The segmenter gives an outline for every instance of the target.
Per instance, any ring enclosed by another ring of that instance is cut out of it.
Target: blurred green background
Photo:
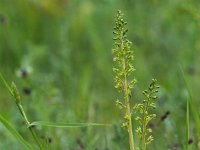
[[[112,67],[113,66],[111,49],[113,45],[112,35],[116,10],[121,9],[125,15],[129,30],[128,37],[132,41],[135,58],[134,65],[136,69],[134,76],[138,82],[134,90],[133,99],[139,102],[142,98],[141,92],[146,88],[152,78],[156,78],[161,86],[157,109],[156,108],[157,118],[150,124],[153,128],[155,141],[149,145],[149,149],[156,150],[183,150],[186,143],[186,101],[188,97],[188,92],[181,73],[179,65],[182,64],[188,86],[192,96],[190,100],[190,137],[192,141],[189,147],[193,150],[197,149],[200,137],[200,114],[199,110],[200,84],[200,4],[199,0],[122,0],[51,0],[0,0],[0,71],[5,77],[8,82],[15,81],[20,90],[24,107],[31,121],[39,120],[70,123],[83,122],[112,123],[113,127],[95,127],[67,129],[63,128],[52,128],[36,127],[39,136],[50,141],[48,149],[57,150],[124,150],[129,148],[126,130],[120,128],[122,121],[122,113],[116,108],[115,103],[118,93],[114,88]],[[12,99],[1,82],[0,87],[0,112],[20,133],[27,140],[34,143]],[[15,140],[2,124],[0,124],[0,150],[23,150],[22,145]],[[166,112],[170,112],[164,120]],[[134,128],[136,127],[134,120]]]

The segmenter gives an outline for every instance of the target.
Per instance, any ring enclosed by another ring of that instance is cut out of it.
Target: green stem
[[[126,114],[128,117],[128,123],[127,130],[128,128],[129,138],[130,150],[134,150],[134,141],[132,127],[131,113],[130,108],[129,96],[128,92],[127,83],[126,74],[125,76],[125,83],[124,87],[125,93],[125,100],[126,110]]]
[[[29,127],[29,131],[30,131],[32,136],[37,144],[39,146],[40,150],[43,150],[43,147],[39,140],[32,127]]]
[[[123,63],[122,68],[122,72],[124,72],[124,88],[125,102],[126,112],[126,116],[128,116],[127,120],[128,120],[127,128],[129,136],[129,138],[130,150],[135,150],[134,145],[134,141],[132,127],[131,113],[130,106],[129,97],[128,84],[126,72],[126,65],[125,56],[123,56],[122,65]],[[122,36],[123,32],[121,35],[121,50],[123,50],[123,41],[122,37],[124,36]]]
[[[35,133],[35,132],[32,127],[30,127],[28,128],[31,133],[32,136],[35,141],[40,149],[41,150],[43,150],[43,147],[38,138],[36,134]],[[21,114],[25,120],[25,121],[28,127],[30,124],[30,122],[29,122],[27,117],[21,104],[19,103],[17,103],[18,108]]]
[[[145,112],[148,112],[149,102],[150,104],[150,100],[148,97],[148,101],[145,103],[144,107],[143,116],[142,131],[142,150],[146,150],[146,119],[148,114]]]
[[[142,150],[146,150],[146,142],[145,144],[146,140],[146,128],[145,123],[146,117],[145,113],[146,109],[146,107],[144,113],[143,111],[144,116],[143,114],[143,119],[142,132]]]
[[[17,103],[18,108],[22,116],[25,120],[26,124],[29,125],[30,123],[28,120],[26,115],[21,104],[19,103]]]
[[[128,122],[129,120],[128,125],[128,126],[127,129],[128,127],[129,138],[130,150],[134,150],[134,141],[132,127],[132,122],[131,117],[130,106],[128,102],[126,106],[127,107],[127,111],[126,109],[127,113],[126,111],[127,115],[129,116]],[[127,101],[129,101],[128,99]]]
[[[186,150],[189,150],[189,143],[188,145],[189,137],[189,99],[187,99],[186,113]]]

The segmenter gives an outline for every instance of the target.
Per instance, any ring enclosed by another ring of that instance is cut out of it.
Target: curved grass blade
[[[108,126],[111,124],[107,124],[93,123],[61,123],[63,122],[59,123],[50,122],[42,121],[35,121],[37,122],[33,122],[29,124],[28,128],[32,126],[46,126],[51,127],[66,128],[78,128],[82,127],[95,126]]]
[[[5,127],[18,141],[28,150],[33,150],[32,146],[26,141],[25,140],[12,126],[4,117],[0,115],[0,121]]]
[[[11,88],[8,84],[0,72],[0,79],[3,83],[11,95],[13,96],[13,93]]]

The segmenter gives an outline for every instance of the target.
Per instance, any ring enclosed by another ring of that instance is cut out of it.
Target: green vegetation
[[[137,80],[133,79],[129,81],[130,76],[133,72],[135,70],[132,64],[133,58],[134,58],[133,53],[131,49],[131,43],[127,38],[127,33],[128,29],[126,28],[127,22],[124,21],[122,12],[118,9],[117,16],[115,21],[114,34],[114,42],[115,40],[113,51],[114,55],[113,59],[117,66],[113,68],[113,70],[115,74],[115,83],[116,83],[115,87],[119,92],[123,92],[123,95],[124,103],[118,100],[117,99],[116,104],[119,108],[124,110],[124,122],[122,126],[126,128],[128,132],[129,136],[129,138],[130,150],[135,150],[133,134],[132,127],[133,129],[132,122],[132,115],[131,106],[130,106],[132,94],[131,90],[132,90],[136,81]],[[156,85],[156,80],[152,78],[152,81],[148,89],[148,90],[143,91],[143,95],[145,96],[145,100],[143,100],[143,103],[139,104],[135,104],[134,109],[136,111],[138,111],[143,115],[139,116],[141,115],[135,117],[138,122],[140,126],[136,129],[137,134],[138,132],[138,138],[139,136],[142,140],[142,147],[141,145],[142,150],[146,150],[146,145],[152,142],[153,138],[151,134],[149,137],[149,135],[152,131],[152,129],[147,127],[150,121],[156,117],[156,115],[154,114],[150,114],[149,110],[153,108],[154,110],[156,107],[155,100],[158,98],[155,95],[158,91],[159,86]]]
[[[135,84],[136,80],[134,80],[128,81],[128,78],[135,69],[134,68],[132,64],[133,56],[133,51],[130,50],[131,43],[127,38],[126,34],[128,30],[126,27],[127,22],[124,21],[122,12],[119,10],[117,13],[117,17],[115,22],[114,33],[115,37],[113,38],[115,41],[113,52],[115,55],[113,60],[117,63],[117,67],[112,69],[114,70],[115,76],[115,84],[116,82],[115,88],[119,91],[124,93],[124,98],[125,104],[124,104],[118,100],[117,99],[116,103],[119,107],[120,108],[124,108],[125,110],[124,118],[125,122],[123,123],[123,127],[127,128],[127,129],[129,136],[130,150],[134,150],[135,149],[133,136],[132,125],[132,119],[130,102],[131,92],[132,89],[134,84]]]
[[[35,126],[39,126],[54,127],[58,127],[73,128],[80,127],[97,126],[106,126],[106,124],[90,123],[56,123],[41,121],[32,122],[32,123],[29,122],[25,112],[21,103],[21,98],[18,90],[14,82],[13,81],[10,87],[1,74],[0,73],[0,78],[2,82],[5,86],[11,95],[15,100],[15,102],[21,115],[23,118],[33,138],[37,144],[40,150],[47,149],[48,149],[47,144],[46,142],[43,146],[38,136],[35,132],[33,128]],[[0,120],[4,125],[10,132],[12,134],[22,143],[29,149],[33,149],[28,142],[26,142],[23,138],[1,115],[0,118],[1,116]]]
[[[124,96],[117,92],[114,87],[112,70],[113,66],[111,49],[112,44],[114,17],[118,8],[125,14],[123,19],[129,21],[126,26],[129,30],[126,34],[134,44],[133,48],[134,52],[134,66],[137,70],[130,74],[127,79],[127,83],[136,78],[138,83],[131,88],[132,98],[128,97],[132,114],[132,122],[133,136],[135,149],[144,145],[135,130],[139,127],[143,128],[135,117],[143,118],[143,114],[132,109],[135,104],[142,104],[148,106],[142,101],[144,98],[142,92],[152,78],[156,78],[161,88],[157,94],[156,109],[150,109],[148,114],[156,114],[156,118],[151,120],[145,128],[154,131],[142,140],[146,141],[151,134],[154,139],[147,147],[148,150],[161,150],[186,149],[193,150],[200,149],[200,125],[199,98],[200,72],[199,68],[200,58],[200,16],[200,4],[198,0],[171,0],[165,1],[151,0],[147,1],[143,0],[122,0],[109,0],[105,1],[89,0],[20,0],[14,1],[0,0],[0,71],[8,83],[7,88],[0,82],[0,149],[5,150],[38,149],[39,147],[29,129],[33,130],[44,149],[58,150],[62,149],[73,150],[130,150],[127,128],[122,128],[121,125],[128,123],[120,117],[126,115],[126,109],[119,110],[115,105],[114,100],[119,97],[118,105],[124,104]],[[10,87],[9,92],[12,96],[15,87],[10,85],[13,80],[17,86],[17,91],[13,102],[7,91]],[[17,93],[20,93],[20,99],[18,99]],[[178,64],[182,65],[181,70]],[[28,127],[27,121],[30,123]]]
[[[140,115],[135,117],[139,124],[139,126],[136,130],[136,133],[137,131],[139,137],[141,138],[142,142],[142,150],[146,150],[147,145],[151,143],[154,140],[151,134],[152,134],[152,128],[147,126],[149,125],[149,124],[152,119],[155,119],[156,115],[157,114],[151,114],[151,109],[155,109],[156,108],[156,104],[155,101],[158,97],[155,95],[158,91],[159,86],[156,85],[156,82],[158,82],[154,79],[152,79],[152,81],[150,84],[148,89],[143,91],[143,96],[144,94],[145,98],[142,103],[138,104],[135,104],[134,108],[133,108],[136,112],[140,112]]]

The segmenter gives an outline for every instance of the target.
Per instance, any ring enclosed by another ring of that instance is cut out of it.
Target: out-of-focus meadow
[[[163,1],[155,0],[104,0],[100,1],[95,0],[0,0],[0,71],[9,83],[15,81],[20,90],[23,106],[31,121],[39,120],[70,123],[79,122],[92,122],[114,124],[110,127],[61,128],[37,127],[38,136],[49,139],[49,149],[56,150],[74,150],[83,147],[87,150],[124,150],[129,148],[127,132],[120,127],[122,122],[122,114],[114,104],[118,94],[114,87],[112,68],[113,64],[111,51],[113,44],[112,35],[116,11],[120,8],[123,12],[129,28],[128,37],[133,43],[135,72],[134,76],[138,82],[133,92],[133,99],[140,102],[143,98],[141,92],[146,88],[152,78],[156,78],[160,86],[159,97],[156,110],[157,118],[151,124],[155,141],[149,145],[149,149],[156,150],[182,150],[186,142],[186,100],[190,99],[190,149],[195,150],[200,142],[200,114],[199,110],[200,102],[200,33],[200,2],[196,0],[167,0]],[[0,87],[0,114],[6,118],[25,139],[34,143],[20,115],[12,98],[1,82]],[[1,123],[0,126],[0,150],[21,150],[22,146],[6,129]],[[188,88],[185,83],[179,66],[182,65]],[[188,94],[189,89],[191,93],[191,98]],[[136,127],[134,120],[132,127]]]

